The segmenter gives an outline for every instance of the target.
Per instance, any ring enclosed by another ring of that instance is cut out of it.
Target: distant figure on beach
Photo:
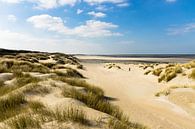
[[[129,68],[129,71],[131,71],[131,68]]]

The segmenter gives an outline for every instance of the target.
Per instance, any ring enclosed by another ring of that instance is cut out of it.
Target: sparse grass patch
[[[121,67],[113,63],[109,63],[111,64],[108,64],[104,67],[108,67],[106,68],[110,69],[114,68],[121,69]]]
[[[195,86],[187,85],[180,85],[176,86],[172,86],[161,91],[156,93],[156,94],[154,95],[158,97],[162,95],[167,96],[170,94],[172,93],[170,92],[174,89],[181,88],[190,88],[195,89]]]
[[[112,118],[111,118],[108,123],[108,127],[111,129],[147,129],[147,128],[139,124],[130,122],[128,121],[122,121]]]
[[[87,106],[100,111],[106,113],[115,117],[121,120],[122,118],[123,120],[123,114],[119,109],[117,106],[111,105],[108,101],[101,97],[91,92],[83,93],[78,91],[74,88],[70,88],[70,89],[65,88],[62,93],[65,97],[68,97],[76,99],[86,104]]]
[[[49,87],[43,86],[39,86],[41,87],[38,87],[34,89],[31,90],[32,93],[41,94],[46,94],[50,93],[50,91]]]
[[[62,72],[57,70],[53,72],[58,76],[63,77],[71,78],[75,77],[73,78],[84,78],[84,76],[76,70],[70,68],[66,68],[66,72]]]
[[[64,109],[61,111],[59,109],[55,111],[54,115],[55,119],[59,121],[60,122],[68,121],[72,121],[80,123],[85,125],[90,123],[88,122],[87,117],[85,113],[85,112],[80,109],[76,107],[71,106],[69,107],[68,107]]]
[[[37,94],[41,94],[42,95],[50,93],[51,89],[48,87],[40,85],[37,83],[32,83],[32,84],[27,86],[26,89],[23,90],[23,93]]]
[[[22,114],[24,115],[20,115],[15,117],[7,122],[6,122],[8,126],[9,126],[13,129],[30,129],[34,128],[39,129],[41,128],[41,120],[40,122],[37,118],[36,119],[34,115],[30,114]]]
[[[86,81],[75,78],[58,78],[59,80],[64,82],[72,86],[83,87],[88,91],[89,91],[101,97],[105,96],[104,95],[104,91],[98,87],[96,87],[87,83]]]

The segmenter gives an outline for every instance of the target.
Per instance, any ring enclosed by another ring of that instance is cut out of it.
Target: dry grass
[[[156,76],[160,76],[160,75],[162,71],[162,69],[160,68],[153,70],[152,74]]]
[[[34,64],[30,62],[25,61],[21,61],[7,60],[3,60],[5,61],[1,61],[0,64],[0,71],[1,73],[6,72],[22,71],[23,72],[36,72],[45,73],[49,73],[49,69],[47,67],[40,64]]]
[[[122,121],[112,118],[111,118],[108,123],[108,127],[111,129],[147,129],[147,128],[137,123],[133,123],[128,121]]]
[[[191,85],[180,85],[176,86],[172,86],[165,89],[161,91],[156,93],[156,94],[154,95],[158,97],[162,95],[167,96],[170,94],[171,94],[172,90],[179,88],[190,88],[195,89],[195,86]]]
[[[74,78],[72,77],[77,78],[84,78],[84,76],[76,70],[70,68],[66,68],[66,72],[56,71],[54,71],[54,72],[57,76],[69,78]]]
[[[9,85],[0,86],[0,96],[6,95],[7,94],[26,85],[32,83],[37,83],[41,80],[35,77],[30,76],[29,74],[25,74],[18,72],[17,71],[17,75],[14,76],[16,76],[16,80],[15,84],[9,86]]]
[[[34,115],[30,114],[25,114],[17,116],[10,120],[6,122],[9,127],[11,127],[11,129],[41,129],[41,121],[38,120]]]
[[[113,63],[109,64],[108,63],[105,67],[109,69],[115,68],[120,69],[121,69],[121,67]]]
[[[34,94],[38,94],[42,95],[49,94],[51,91],[50,87],[39,85],[41,84],[35,83],[33,83],[25,87],[25,90],[24,88],[23,93]]]
[[[85,113],[86,112],[84,112],[79,108],[71,106],[69,107],[68,107],[64,109],[61,111],[59,109],[54,112],[54,115],[55,119],[59,121],[60,122],[71,121],[79,123],[86,125],[90,124],[89,123],[87,119],[87,117]]]
[[[195,70],[194,68],[189,76],[190,78],[195,79]]]
[[[65,97],[68,97],[76,99],[84,103],[89,107],[97,110],[108,114],[115,117],[120,120],[123,119],[124,116],[122,112],[118,107],[113,105],[108,102],[110,101],[105,100],[105,99],[91,92],[83,93],[79,91],[78,92],[75,88],[71,88],[69,89],[65,88],[62,93]]]
[[[4,81],[0,80],[0,87],[3,87],[4,85]]]
[[[145,72],[144,75],[147,75],[153,71],[151,70],[149,70]]]
[[[104,91],[101,89],[92,85],[87,83],[86,81],[74,78],[57,78],[57,79],[66,83],[72,86],[83,87],[88,91],[93,93],[101,97],[105,96],[104,95]]]
[[[168,82],[175,78],[177,75],[177,74],[181,74],[183,71],[182,67],[179,65],[170,65],[166,66],[166,67],[164,71],[158,79],[159,82],[166,81],[164,82]]]
[[[32,109],[35,113],[39,111],[40,111],[44,108],[45,108],[44,104],[42,102],[38,101],[31,101],[29,102],[28,103],[28,104],[31,110]]]
[[[0,98],[0,121],[4,120],[10,117],[17,115],[24,107],[22,105],[26,103],[25,96],[23,94],[19,93],[14,93],[16,94],[11,94],[3,98]]]

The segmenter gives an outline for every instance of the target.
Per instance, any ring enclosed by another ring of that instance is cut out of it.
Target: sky
[[[74,54],[195,54],[195,0],[0,0],[0,48],[13,49],[35,50],[51,52],[60,52]]]

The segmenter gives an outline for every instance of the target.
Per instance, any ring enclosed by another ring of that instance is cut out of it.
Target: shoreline
[[[122,63],[131,64],[148,63],[166,63],[164,64],[171,63],[186,63],[190,61],[195,59],[195,58],[191,58],[187,57],[187,58],[182,57],[172,58],[174,57],[168,58],[162,58],[154,57],[156,58],[152,57],[154,58],[148,57],[118,57],[102,56],[88,56],[84,55],[86,56],[75,56],[83,63]]]

